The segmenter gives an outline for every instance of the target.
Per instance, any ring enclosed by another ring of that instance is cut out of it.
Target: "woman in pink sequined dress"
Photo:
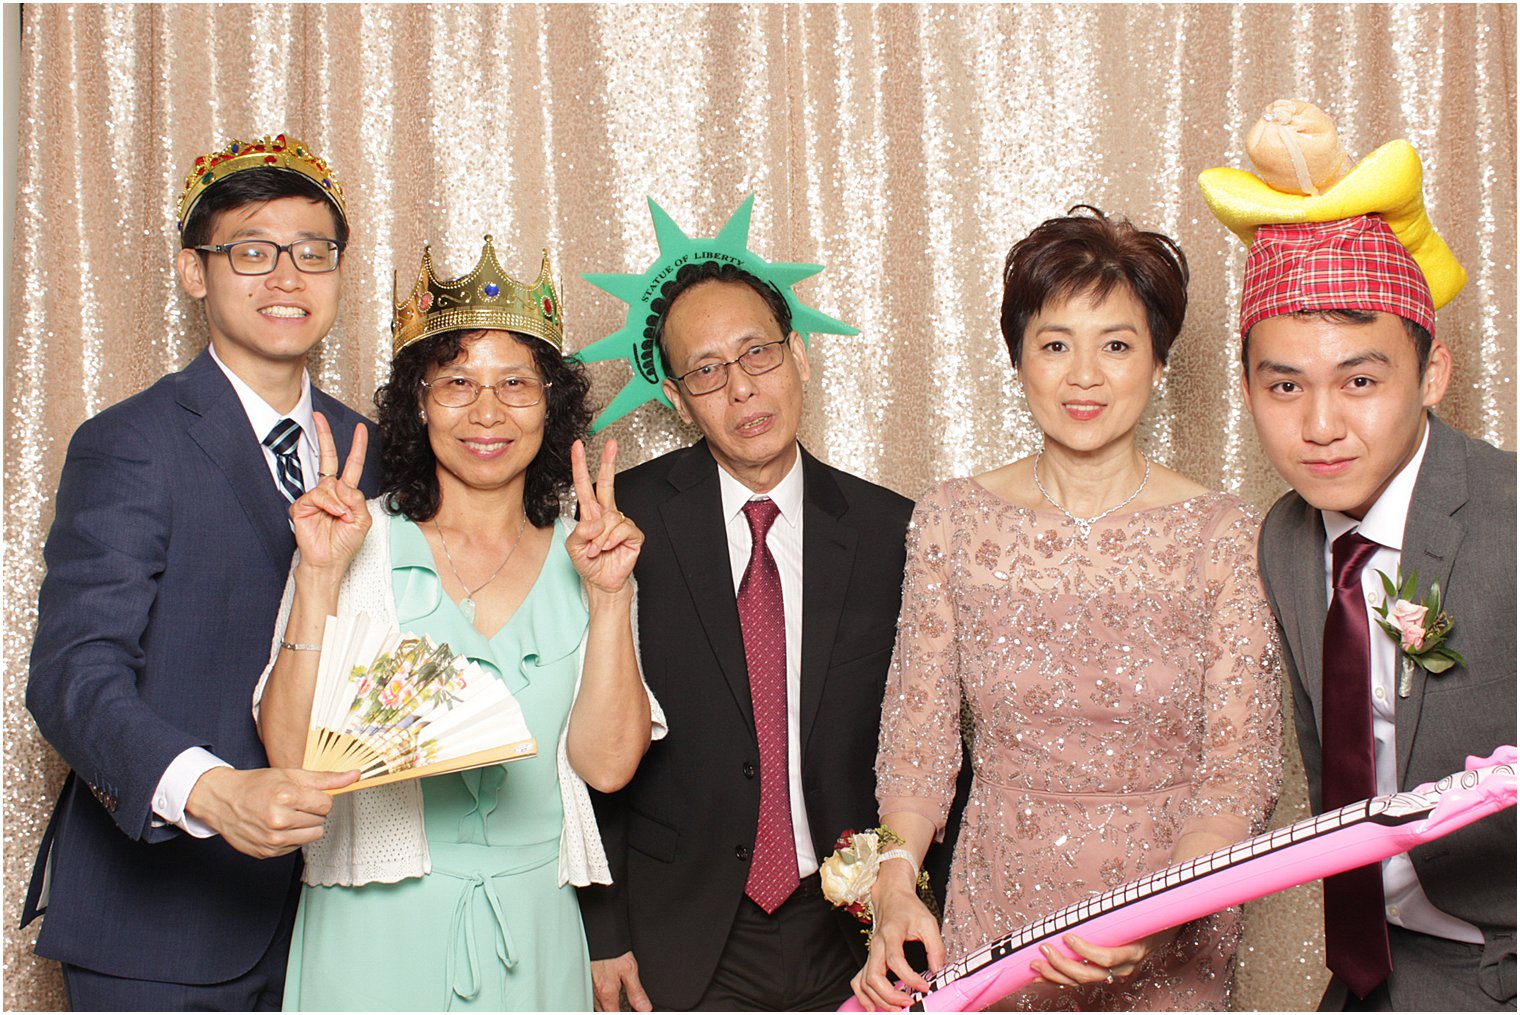
[[[891,986],[892,975],[927,989],[901,956],[903,939],[921,940],[935,967],[1074,901],[1261,831],[1275,804],[1280,772],[1280,695],[1274,626],[1256,574],[1257,515],[1237,497],[1210,491],[1143,456],[1135,431],[1182,324],[1186,303],[1187,262],[1174,242],[1091,210],[1044,223],[1009,252],[1001,325],[1031,413],[1045,436],[1041,452],[977,477],[948,481],[926,494],[914,513],[897,644],[884,703],[877,772],[882,821],[905,839],[905,852],[883,861],[872,897],[878,923],[869,961],[854,983],[868,1008],[898,1008],[908,997]],[[1078,960],[1053,951],[1033,964],[1041,979],[1004,1003],[1017,1008],[1221,1009],[1227,1006],[1240,913],[1231,910],[1128,945],[1107,949],[1068,937]],[[958,835],[942,929],[912,892],[913,863],[943,831],[958,772],[963,729],[976,776]]]

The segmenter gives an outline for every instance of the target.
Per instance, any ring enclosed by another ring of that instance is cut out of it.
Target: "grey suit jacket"
[[[1406,523],[1401,570],[1417,573],[1420,592],[1438,580],[1455,625],[1448,643],[1467,663],[1435,676],[1415,667],[1409,695],[1395,701],[1398,786],[1405,790],[1461,769],[1468,754],[1483,756],[1516,739],[1516,456],[1458,432],[1431,416],[1429,443],[1415,486]],[[1291,490],[1274,505],[1264,522],[1260,539],[1261,577],[1279,626],[1294,699],[1295,722],[1314,810],[1320,811],[1322,670],[1322,637],[1327,605],[1323,523],[1319,512]],[[1424,893],[1439,909],[1479,926],[1485,936],[1482,988],[1497,1000],[1515,999],[1516,813],[1510,809],[1410,853]]]

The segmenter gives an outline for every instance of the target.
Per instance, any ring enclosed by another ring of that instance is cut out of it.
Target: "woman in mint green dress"
[[[585,372],[561,358],[562,326],[547,263],[533,285],[518,284],[501,273],[488,239],[477,269],[457,281],[438,280],[425,253],[422,276],[393,321],[394,356],[390,381],[377,393],[386,493],[367,505],[357,490],[365,443],[361,432],[340,476],[330,433],[318,418],[322,481],[291,508],[299,550],[257,707],[261,732],[273,766],[301,765],[321,637],[326,616],[362,613],[449,646],[511,690],[540,749],[532,759],[366,789],[336,798],[321,839],[310,846],[288,967],[285,1008],[316,1010],[590,1010],[590,967],[574,885],[610,881],[585,786],[612,791],[628,781],[663,719],[638,674],[632,631],[632,572],[643,534],[614,507],[612,443],[606,449],[594,492],[580,439],[589,421]],[[560,500],[573,483],[581,509],[579,525],[560,516]]]

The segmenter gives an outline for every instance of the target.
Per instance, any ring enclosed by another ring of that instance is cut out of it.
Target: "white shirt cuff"
[[[153,799],[153,811],[163,821],[155,821],[154,825],[174,824],[196,838],[208,838],[218,834],[211,827],[184,812],[189,793],[203,774],[214,768],[231,766],[202,747],[190,747],[176,757],[166,769],[156,788]]]

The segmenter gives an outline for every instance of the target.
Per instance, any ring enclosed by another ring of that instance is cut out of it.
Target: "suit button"
[[[736,846],[734,851],[737,859],[741,861],[748,861],[750,858],[750,848],[742,844]]]
[[[742,764],[742,771],[745,777],[749,779],[754,779],[756,775],[756,767],[753,762],[747,761]]]

